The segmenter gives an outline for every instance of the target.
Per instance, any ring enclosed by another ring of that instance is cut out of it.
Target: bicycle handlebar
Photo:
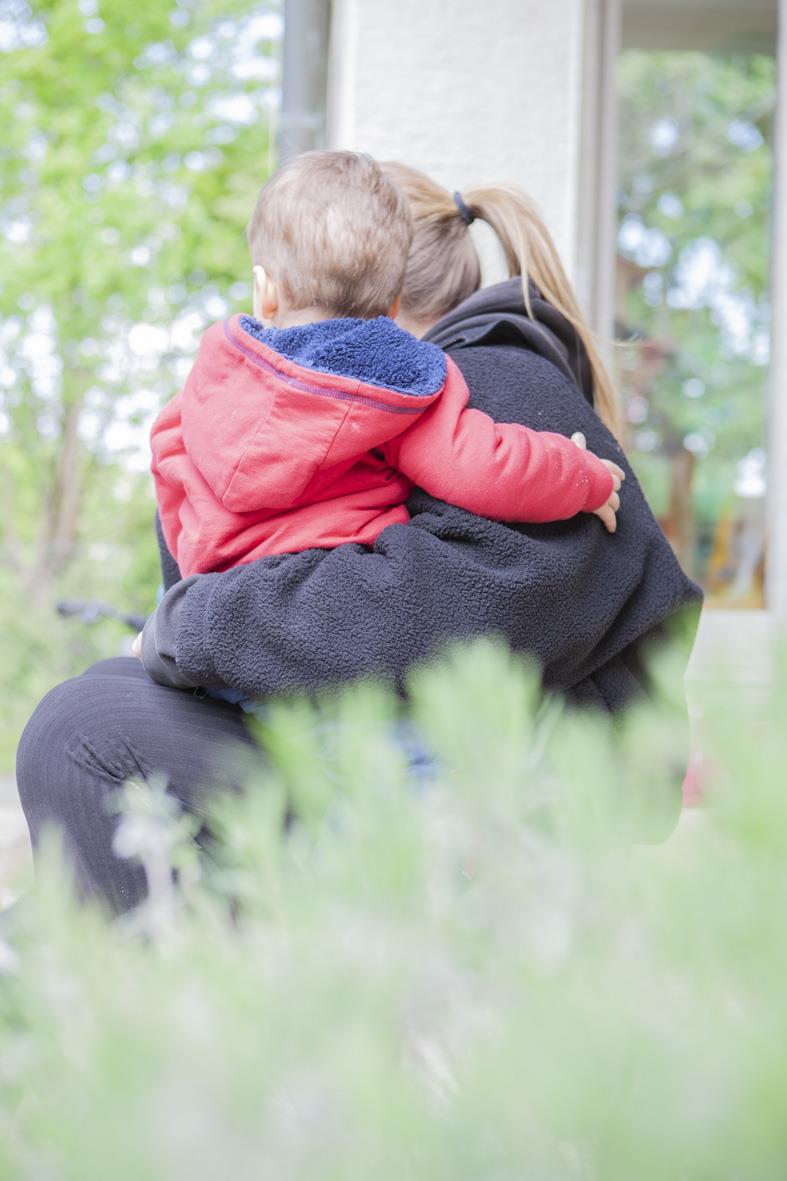
[[[91,626],[103,619],[113,619],[119,621],[131,630],[137,632],[141,631],[146,621],[146,616],[135,613],[127,613],[119,611],[112,606],[96,600],[61,600],[56,603],[56,610],[61,617],[68,618],[74,618],[86,625]]]

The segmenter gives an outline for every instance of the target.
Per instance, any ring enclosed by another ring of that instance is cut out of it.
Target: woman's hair
[[[615,388],[591,333],[582,316],[571,285],[552,238],[530,199],[517,187],[502,185],[475,188],[462,192],[462,210],[449,192],[418,170],[394,161],[381,164],[383,171],[398,184],[410,202],[416,228],[407,264],[401,298],[402,311],[414,321],[434,322],[478,290],[482,278],[478,254],[468,230],[469,218],[482,220],[492,228],[503,249],[510,276],[522,276],[524,301],[529,316],[533,317],[528,281],[532,281],[541,294],[575,329],[587,353],[592,374],[595,406],[600,417],[615,434],[619,428],[619,413]]]

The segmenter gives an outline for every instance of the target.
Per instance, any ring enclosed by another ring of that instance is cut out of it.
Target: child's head
[[[301,319],[357,317],[368,318],[388,314],[396,304],[403,281],[413,231],[411,214],[405,196],[368,155],[347,151],[313,151],[288,160],[261,190],[247,232],[255,278],[255,312],[278,323]]]

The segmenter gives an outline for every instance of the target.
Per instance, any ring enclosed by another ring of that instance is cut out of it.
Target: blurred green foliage
[[[53,856],[13,941],[0,954],[0,1176],[68,1181],[282,1178],[300,1180],[547,1178],[551,1181],[782,1181],[787,1150],[784,1118],[787,958],[782,912],[787,889],[787,810],[780,771],[787,763],[787,660],[769,706],[747,722],[716,689],[706,703],[706,729],[717,763],[710,799],[663,848],[633,845],[632,836],[664,833],[675,819],[682,743],[669,705],[631,716],[622,731],[554,705],[534,717],[535,678],[498,648],[479,646],[419,675],[413,686],[414,718],[440,763],[431,782],[413,784],[391,728],[397,704],[372,686],[319,705],[296,703],[277,707],[264,731],[271,763],[252,777],[245,796],[211,808],[216,843],[198,884],[191,837],[160,790],[129,786],[119,848],[140,857],[154,886],[149,903],[119,927],[73,905]],[[184,887],[175,895],[164,868],[175,859]],[[284,811],[294,800],[298,818],[283,834]]]
[[[701,576],[718,519],[730,508],[739,462],[748,452],[765,447],[770,308],[769,281],[773,163],[771,143],[776,87],[775,59],[756,55],[712,56],[700,53],[625,51],[619,61],[619,246],[621,257],[618,310],[620,336],[634,339],[633,347],[619,351],[619,373],[628,404],[633,457],[658,516],[667,512],[670,485],[669,462],[684,447],[697,457],[693,494],[699,548],[692,557],[693,573]],[[649,371],[638,340],[664,346],[664,358]]]
[[[5,657],[0,674],[0,766],[9,760],[21,723],[43,689],[100,652],[113,654],[119,638],[109,627],[78,640],[74,623],[67,632],[53,616],[57,596],[106,598],[122,609],[144,611],[152,606],[158,579],[151,523],[154,507],[145,466],[145,429],[159,405],[178,390],[201,330],[212,320],[249,303],[248,268],[243,228],[270,167],[270,129],[278,67],[280,20],[276,0],[136,0],[16,0],[4,7],[0,38],[0,116],[4,129],[0,151],[0,519],[1,624]]]

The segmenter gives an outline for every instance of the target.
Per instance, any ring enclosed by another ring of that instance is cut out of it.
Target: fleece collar
[[[553,364],[578,387],[590,405],[594,405],[592,373],[586,351],[574,328],[561,313],[545,300],[536,286],[531,281],[529,289],[533,318],[529,318],[524,302],[521,278],[516,278],[479,290],[442,318],[426,335],[426,339],[449,351],[460,348],[506,344],[526,349],[542,356]]]
[[[265,327],[261,322],[249,316],[240,316],[240,328],[282,356],[312,371],[356,379],[364,383],[419,397],[432,396],[442,388],[446,379],[446,361],[441,349],[435,345],[420,341],[385,317],[368,320],[349,318],[323,321],[282,329]]]

